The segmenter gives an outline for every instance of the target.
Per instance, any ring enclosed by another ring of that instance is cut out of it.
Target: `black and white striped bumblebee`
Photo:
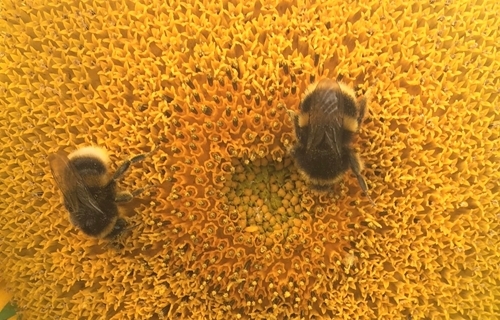
[[[361,173],[363,166],[358,154],[353,150],[351,145],[353,138],[358,131],[366,112],[367,98],[363,96],[356,98],[355,91],[343,83],[328,79],[323,79],[308,86],[299,106],[299,113],[288,111],[291,120],[294,126],[296,141],[290,151],[300,172],[308,178],[313,189],[325,190],[338,181],[349,168],[354,172],[361,188],[373,205],[374,203],[368,194],[367,184]]]
[[[62,153],[51,154],[48,158],[53,177],[62,193],[65,207],[69,213],[70,221],[85,234],[93,237],[113,239],[127,228],[127,223],[121,216],[119,204],[128,202],[144,191],[144,187],[131,192],[117,190],[117,180],[122,177],[132,164],[143,160],[151,153],[138,155],[126,160],[114,173],[110,173],[110,159],[106,150],[93,146],[89,146],[74,151],[67,156]]]

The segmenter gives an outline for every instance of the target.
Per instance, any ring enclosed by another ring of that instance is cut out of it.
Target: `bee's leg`
[[[286,110],[288,116],[294,127],[294,129],[296,133],[299,132],[300,129],[298,125],[298,116],[293,110],[287,109]],[[291,141],[290,144],[286,145],[287,152],[290,154],[293,152],[293,144]]]
[[[113,176],[111,180],[116,180],[120,178],[129,168],[131,164],[142,161],[146,158],[146,154],[141,154],[130,158],[124,161],[116,171]]]
[[[301,128],[299,123],[300,119],[299,120],[299,115],[295,113],[295,112],[291,110],[287,110],[287,112],[293,125],[294,125],[294,129],[297,135],[300,135],[302,132],[302,128]]]
[[[134,198],[141,194],[142,193],[146,190],[152,187],[152,185],[145,186],[147,187],[137,189],[131,192],[127,191],[124,191],[118,192],[115,198],[115,202],[118,203],[124,203],[129,202]]]
[[[130,225],[128,223],[125,219],[121,218],[118,218],[115,225],[113,229],[113,230],[104,238],[108,240],[103,247],[103,249],[107,248],[108,246],[112,246],[113,248],[117,250],[121,250],[125,247],[123,243],[119,240],[119,236],[125,232],[127,232],[132,229],[136,227],[138,224],[134,224]]]
[[[297,115],[293,110],[287,109],[286,110],[288,115],[291,122],[294,123],[295,123],[297,116]]]
[[[371,198],[368,193],[368,188],[365,180],[361,173],[362,165],[358,155],[353,151],[351,150],[347,150],[349,159],[350,167],[356,176],[359,184],[362,190],[365,194],[373,206],[375,206],[374,202]]]
[[[292,123],[294,127],[294,130],[297,140],[298,141],[304,145],[306,144],[307,140],[307,134],[306,136],[307,128],[307,123],[309,119],[307,114],[301,113],[300,115],[291,110],[287,110],[287,112]]]
[[[364,94],[363,96],[359,97],[358,102],[359,108],[359,112],[357,120],[358,120],[358,126],[360,126],[366,115],[367,111],[367,101],[371,100],[372,94],[372,88],[368,88],[368,89]]]
[[[358,128],[360,126],[365,116],[366,112],[367,99],[363,96],[359,101],[359,112],[357,120],[358,124]]]
[[[118,203],[123,203],[130,202],[134,197],[131,192],[125,191],[120,191],[122,192],[118,192],[115,197],[115,202]]]
[[[153,153],[157,149],[154,149],[149,152],[145,154],[140,154],[132,157],[124,161],[116,171],[110,181],[113,181],[119,179],[129,168],[131,164],[142,161]]]
[[[126,222],[123,218],[118,218],[117,222],[115,226],[115,230],[118,230],[119,233],[123,233],[124,232],[132,229],[138,225],[139,224],[130,224]]]
[[[122,218],[118,218],[112,230],[105,238],[109,239],[113,239],[115,238],[124,231],[126,230],[128,225],[126,221]]]

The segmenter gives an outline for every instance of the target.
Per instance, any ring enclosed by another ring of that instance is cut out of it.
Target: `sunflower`
[[[219,2],[203,1],[67,1],[8,1],[0,5],[0,118],[1,158],[0,274],[24,318],[35,319],[500,319],[499,191],[500,61],[498,57],[500,13],[498,1],[335,1],[308,2],[296,1]],[[354,144],[365,163],[364,172],[375,208],[362,196],[354,176],[349,174],[329,192],[312,192],[286,151],[296,141],[286,110],[296,110],[307,85],[322,78],[341,79],[360,95],[372,91],[368,115]],[[108,149],[116,166],[123,158],[158,147],[156,154],[136,167],[119,184],[123,189],[156,185],[127,206],[126,218],[134,227],[114,243],[88,238],[71,225],[48,166],[47,155],[60,150],[70,152],[84,145],[97,145]]]

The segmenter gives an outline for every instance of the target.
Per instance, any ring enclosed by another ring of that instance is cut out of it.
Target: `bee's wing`
[[[63,195],[65,203],[71,213],[77,214],[83,206],[88,208],[98,212],[102,212],[95,200],[89,192],[82,178],[66,156],[58,153],[55,153],[50,155],[48,159],[51,168],[52,174],[57,184]]]
[[[310,130],[307,143],[307,149],[316,148],[324,141],[328,146],[337,151],[337,154],[340,155],[339,145],[341,145],[342,137],[343,118],[344,108],[344,104],[342,100],[342,95],[336,90],[323,90],[315,93],[314,105],[311,107],[309,115],[310,119]]]

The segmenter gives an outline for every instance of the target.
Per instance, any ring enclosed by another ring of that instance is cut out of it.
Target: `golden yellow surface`
[[[500,319],[499,151],[500,113],[500,6],[497,1],[323,1],[319,4],[297,1],[226,3],[186,1],[6,1],[0,5],[0,182],[0,272],[25,319]],[[360,94],[371,88],[369,113],[354,144],[365,163],[364,174],[377,207],[372,207],[350,173],[328,193],[311,193],[286,152],[295,139],[285,108],[297,110],[301,95],[310,83],[322,77],[341,78]],[[128,207],[126,218],[133,227],[120,238],[120,245],[89,238],[71,225],[47,163],[47,154],[63,149],[68,152],[92,143],[109,149],[115,169],[120,160],[160,145],[157,153],[132,169],[120,185],[130,189],[157,184]]]
[[[12,293],[5,290],[5,285],[4,283],[0,281],[0,313],[2,310],[8,303],[12,297]]]

